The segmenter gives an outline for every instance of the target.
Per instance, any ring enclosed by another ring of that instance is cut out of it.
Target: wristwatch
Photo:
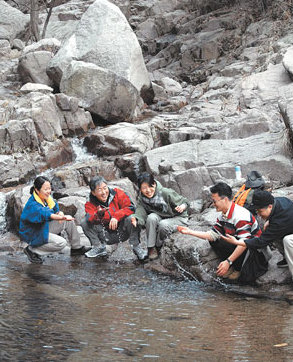
[[[228,261],[229,264],[230,266],[234,263],[228,258],[225,260]]]

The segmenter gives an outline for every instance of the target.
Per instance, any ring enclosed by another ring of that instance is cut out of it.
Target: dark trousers
[[[111,230],[107,227],[101,224],[94,224],[89,222],[84,218],[81,223],[84,233],[89,239],[92,245],[96,246],[100,246],[102,244],[106,244],[110,245],[125,241],[129,238],[129,243],[133,246],[138,245],[140,241],[139,238],[139,228],[135,228],[131,223],[131,215],[118,222],[118,228],[115,230]]]
[[[216,241],[210,242],[210,244],[212,248],[221,260],[222,261],[226,260],[233,252],[235,250],[236,246],[225,241],[221,239],[217,239]],[[247,251],[246,249],[233,263],[233,266],[235,270],[240,271]]]

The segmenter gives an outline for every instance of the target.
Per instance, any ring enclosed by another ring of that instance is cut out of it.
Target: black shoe
[[[37,264],[41,264],[43,263],[43,259],[37,254],[31,251],[28,246],[24,249],[24,252],[27,256],[30,262],[33,263]]]
[[[87,252],[93,248],[90,246],[83,246],[77,249],[72,249],[71,247],[71,256],[82,255],[83,255]]]
[[[284,259],[278,262],[277,265],[278,268],[283,268],[288,267],[288,265],[286,260],[284,257]]]

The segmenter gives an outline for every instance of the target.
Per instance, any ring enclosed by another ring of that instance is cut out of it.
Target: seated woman
[[[189,206],[188,200],[182,196],[178,194],[172,189],[163,187],[159,182],[154,179],[154,176],[148,173],[143,173],[138,178],[138,185],[140,192],[135,213],[132,217],[132,224],[136,227],[137,225],[145,227],[146,231],[148,251],[148,256],[151,261],[158,257],[158,251],[163,244],[165,238],[172,233],[176,231],[178,225],[188,225],[188,214],[187,210]]]
[[[72,216],[66,215],[61,211],[59,211],[59,206],[50,195],[51,193],[51,185],[49,179],[43,176],[40,176],[35,179],[34,184],[30,189],[31,196],[27,202],[22,212],[20,220],[20,227],[19,231],[21,240],[29,244],[24,250],[30,262],[40,264],[43,262],[41,255],[46,255],[55,252],[60,252],[67,244],[67,240],[57,234],[60,234],[64,229],[67,233],[71,247],[71,255],[82,255],[91,248],[80,245],[80,237]]]

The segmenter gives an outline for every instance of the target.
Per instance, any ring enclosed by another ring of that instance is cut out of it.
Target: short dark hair
[[[210,188],[210,192],[213,194],[217,194],[216,193],[221,197],[228,197],[229,200],[233,199],[232,198],[232,191],[231,187],[227,184],[223,182],[219,182]]]
[[[42,187],[45,182],[49,182],[50,184],[50,180],[45,176],[38,176],[34,181],[34,183],[32,187],[30,189],[30,194],[31,194],[36,190],[38,190],[39,191]]]
[[[154,185],[156,183],[153,175],[149,173],[145,172],[138,176],[137,183],[139,190],[141,187],[142,183],[146,183],[150,186]]]
[[[103,176],[97,176],[93,177],[90,181],[89,186],[91,191],[95,191],[96,187],[102,184],[103,183],[107,184],[107,182]]]

